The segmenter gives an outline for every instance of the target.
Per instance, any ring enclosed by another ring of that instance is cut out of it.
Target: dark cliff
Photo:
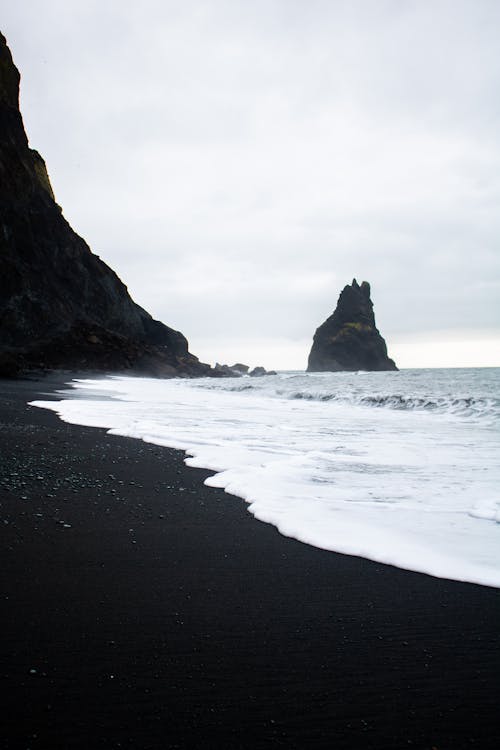
[[[38,152],[29,147],[19,107],[19,75],[4,37],[0,33],[0,371],[15,373],[20,369],[34,367],[55,367],[102,370],[132,370],[159,375],[187,374],[192,375],[205,374],[211,369],[189,353],[187,340],[182,334],[155,320],[132,300],[125,286],[114,272],[90,250],[86,242],[73,231],[55,201],[44,161]]]
[[[376,327],[373,306],[370,296],[370,285],[364,280],[360,286],[354,278],[352,285],[346,285],[340,295],[335,312],[316,330],[308,362],[308,371],[350,371],[365,370],[370,371],[397,370],[394,361],[388,357],[386,344]]]

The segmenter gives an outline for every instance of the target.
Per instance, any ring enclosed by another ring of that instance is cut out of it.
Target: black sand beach
[[[2,748],[138,748],[348,748],[354,750],[500,748],[500,590],[437,579],[346,556],[325,552],[281,536],[273,527],[254,520],[242,501],[201,484],[209,472],[186,468],[179,452],[60,422],[53,413],[25,405],[58,385],[55,380],[0,382],[0,487],[2,635]]]

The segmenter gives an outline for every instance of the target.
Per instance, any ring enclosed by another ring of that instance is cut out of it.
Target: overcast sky
[[[314,330],[332,313],[341,289],[354,278],[371,282],[377,324],[399,366],[500,365],[500,2],[496,0],[245,0],[140,0],[19,0],[3,6],[1,24],[21,75],[21,106],[30,143],[45,158],[56,197],[71,225],[122,278],[135,300],[155,316],[188,336],[191,351],[205,361],[241,361],[278,368],[305,368]]]

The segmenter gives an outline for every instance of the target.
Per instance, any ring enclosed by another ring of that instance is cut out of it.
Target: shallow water
[[[410,370],[394,373],[284,373],[259,379],[249,378],[170,380],[116,377],[75,382],[60,402],[33,402],[55,411],[67,422],[108,428],[112,432],[186,450],[188,465],[209,468],[216,473],[205,482],[244,498],[257,519],[274,524],[284,534],[321,548],[360,556],[433,575],[500,587],[500,369]]]

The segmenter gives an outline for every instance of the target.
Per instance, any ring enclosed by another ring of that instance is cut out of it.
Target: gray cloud
[[[433,364],[435,337],[457,342],[450,364],[461,364],[459,342],[500,336],[500,255],[498,251],[500,184],[499,110],[500,58],[496,36],[500,15],[498,2],[291,2],[113,2],[64,3],[48,0],[11,5],[3,14],[3,29],[22,74],[22,106],[30,141],[46,158],[56,195],[72,225],[121,276],[139,303],[189,337],[194,352],[212,360],[239,349],[276,357],[268,366],[303,366],[313,332],[334,307],[340,289],[354,276],[371,280],[378,325],[389,342],[418,340],[423,364]]]

